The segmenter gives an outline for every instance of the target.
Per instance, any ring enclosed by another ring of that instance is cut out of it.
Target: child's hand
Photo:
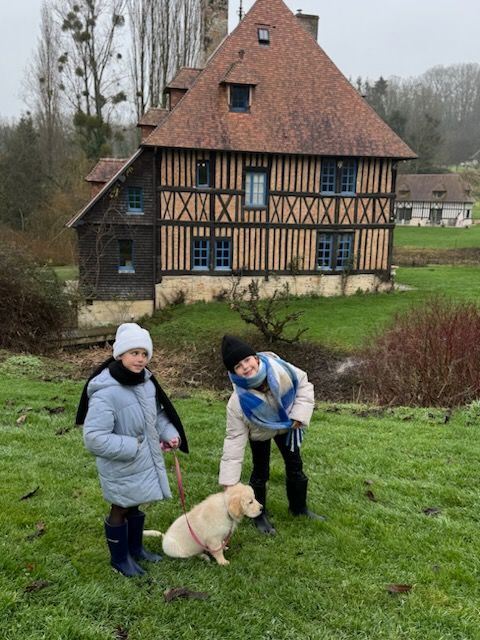
[[[303,425],[302,423],[298,421],[294,421],[292,424],[292,429],[299,429],[303,427]]]
[[[168,452],[178,448],[179,444],[179,439],[180,438],[176,437],[166,442],[161,442],[160,445],[161,450],[165,452]]]

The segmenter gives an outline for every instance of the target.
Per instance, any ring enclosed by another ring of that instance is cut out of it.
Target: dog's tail
[[[164,533],[158,530],[150,529],[146,529],[143,531],[143,535],[147,537],[163,537],[164,535]]]

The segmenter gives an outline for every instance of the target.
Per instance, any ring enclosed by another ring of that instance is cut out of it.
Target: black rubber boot
[[[130,554],[134,560],[143,560],[151,562],[157,562],[161,560],[163,556],[147,551],[143,546],[143,534],[145,515],[143,512],[139,511],[137,513],[127,516],[128,528],[128,546]]]
[[[303,516],[313,520],[325,521],[327,517],[316,514],[308,509],[306,501],[307,495],[308,480],[305,476],[294,479],[287,479],[286,484],[286,488],[289,505],[289,512],[294,516]]]
[[[144,574],[144,570],[138,566],[129,553],[128,546],[128,526],[126,522],[122,525],[114,526],[105,521],[105,534],[111,557],[111,566],[125,576],[130,577],[140,576]]]
[[[256,500],[263,505],[262,512],[261,514],[253,519],[253,522],[258,531],[264,534],[271,535],[275,535],[276,531],[267,516],[266,509],[266,484],[255,484],[251,482],[250,484],[253,488]]]

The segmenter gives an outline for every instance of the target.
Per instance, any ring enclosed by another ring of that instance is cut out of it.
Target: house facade
[[[118,167],[113,160],[103,159],[91,173],[92,198],[69,224],[77,230],[80,256],[80,287],[87,301],[79,317],[80,324],[116,322],[149,313],[182,291],[188,300],[208,300],[231,287],[234,279],[258,279],[265,295],[288,281],[293,292],[324,295],[377,289],[388,286],[390,278],[396,171],[398,161],[414,158],[415,154],[375,113],[330,60],[303,23],[279,0],[258,0],[241,22],[211,55],[204,69],[182,69],[167,87],[168,109],[152,109],[139,121],[143,139],[137,152]],[[100,176],[106,181],[99,187]]]
[[[465,181],[460,174],[406,174],[398,176],[396,192],[395,219],[397,224],[419,226],[443,226],[466,227],[472,225],[472,211],[475,201],[472,195],[470,186]]]

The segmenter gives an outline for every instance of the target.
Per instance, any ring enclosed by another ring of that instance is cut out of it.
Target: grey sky
[[[477,34],[480,21],[480,0],[352,0],[285,0],[293,12],[301,8],[303,12],[319,15],[319,44],[344,74],[354,79],[359,76],[376,79],[381,75],[387,78],[394,75],[401,77],[417,76],[433,66],[472,62],[480,63],[480,39]],[[34,50],[39,30],[41,0],[0,0],[0,24],[3,28],[0,43],[0,118],[12,119],[26,109],[21,97],[24,71]],[[229,0],[230,19],[229,25],[230,31],[238,22],[239,0]],[[243,0],[244,10],[248,10],[255,0]]]

